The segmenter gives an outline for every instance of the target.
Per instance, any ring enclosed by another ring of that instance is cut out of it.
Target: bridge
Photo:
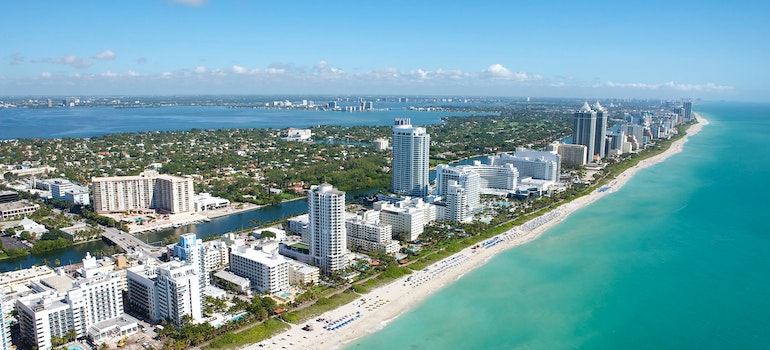
[[[156,258],[161,255],[162,247],[152,245],[141,240],[137,237],[114,228],[110,227],[103,232],[103,238],[121,247],[125,252],[131,253],[141,249],[146,253]],[[154,243],[160,243],[159,241]]]

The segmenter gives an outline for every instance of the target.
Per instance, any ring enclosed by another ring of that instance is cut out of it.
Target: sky
[[[23,1],[2,1],[0,21],[0,96],[55,95],[323,94],[441,95],[602,98],[700,98],[708,100],[770,101],[770,19],[770,6],[761,1],[565,1],[344,1],[150,0],[114,1]]]

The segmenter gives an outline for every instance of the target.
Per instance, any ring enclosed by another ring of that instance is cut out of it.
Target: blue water
[[[536,241],[501,253],[487,264],[434,295],[375,334],[351,343],[347,348],[382,349],[464,349],[766,349],[770,344],[770,230],[765,220],[770,192],[770,147],[766,146],[770,133],[770,104],[712,104],[698,105],[695,109],[712,122],[686,144],[684,151],[655,166],[640,171],[626,186],[568,217]]]
[[[208,129],[310,127],[320,125],[391,125],[395,118],[411,118],[413,125],[439,124],[443,116],[471,115],[466,112],[430,112],[399,109],[358,112],[263,109],[229,109],[225,107],[193,106],[174,106],[172,107],[145,108],[78,107],[68,108],[0,108],[0,139],[31,138],[89,137],[107,134],[127,132],[188,130],[193,128]]]

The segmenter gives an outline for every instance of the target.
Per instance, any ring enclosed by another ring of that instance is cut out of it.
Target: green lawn
[[[283,331],[291,327],[290,325],[274,318],[270,318],[260,325],[250,328],[239,333],[226,333],[211,342],[205,349],[235,349],[245,345],[257,343]]]

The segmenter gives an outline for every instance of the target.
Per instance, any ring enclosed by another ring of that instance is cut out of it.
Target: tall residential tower
[[[605,144],[606,134],[608,119],[608,114],[607,109],[601,106],[598,101],[594,104],[593,108],[596,113],[596,123],[594,141],[594,151],[593,155],[598,155],[600,159],[607,156],[607,152]],[[590,153],[588,157],[593,157]]]
[[[334,189],[332,185],[325,183],[317,186],[311,186],[308,196],[309,227],[311,239],[310,253],[314,264],[319,267],[328,275],[335,271],[344,269],[347,265],[346,256],[348,252],[347,247],[345,221],[345,192]]]
[[[573,144],[583,145],[587,147],[588,161],[589,162],[593,161],[593,156],[596,152],[596,136],[597,116],[597,112],[592,109],[586,101],[583,106],[579,110],[575,112],[573,122]]]
[[[392,185],[394,193],[403,195],[424,197],[428,195],[429,181],[429,157],[430,135],[426,133],[425,128],[419,127],[413,127],[409,118],[397,118],[393,127],[393,140]]]

